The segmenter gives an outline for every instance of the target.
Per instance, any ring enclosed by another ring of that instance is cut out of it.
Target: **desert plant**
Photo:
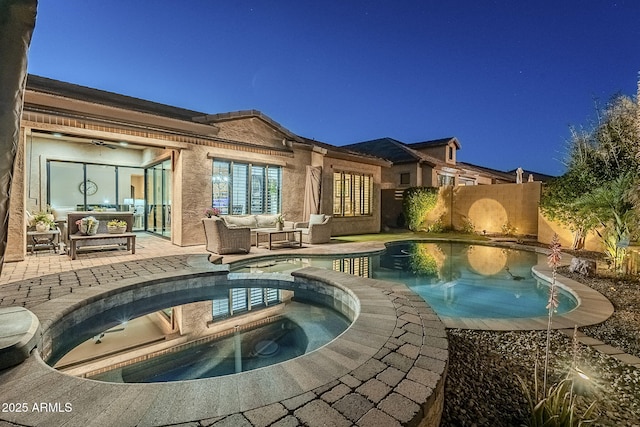
[[[430,233],[442,233],[446,231],[446,227],[445,227],[441,218],[439,218],[439,219],[429,225],[426,230]]]
[[[475,227],[473,223],[470,218],[464,216],[463,220],[463,224],[460,231],[467,234],[474,234],[475,232]]]
[[[561,246],[558,235],[554,234],[551,241],[550,248],[550,253],[547,260],[548,264],[552,269],[552,281],[550,285],[548,303],[546,307],[548,311],[548,320],[546,340],[544,375],[543,391],[546,390],[548,367],[550,348],[550,339],[553,313],[556,311],[559,304],[558,299],[556,284],[557,269],[560,263],[561,257]]]
[[[536,378],[534,389],[534,395],[532,395],[526,383],[519,377],[520,382],[531,411],[531,415],[526,426],[531,427],[577,427],[588,424],[593,423],[595,414],[596,402],[592,402],[583,414],[577,414],[576,409],[576,405],[578,396],[574,393],[574,379],[569,375],[556,384],[551,386],[545,396],[540,399],[537,379]]]
[[[538,366],[537,357],[534,369],[534,389],[532,394],[526,382],[519,375],[517,377],[523,390],[530,409],[530,417],[526,426],[531,427],[577,427],[594,422],[593,418],[596,402],[592,402],[582,415],[576,413],[577,395],[574,390],[576,379],[575,375],[580,372],[577,368],[576,364],[578,348],[577,337],[577,327],[574,328],[573,347],[573,361],[565,378],[547,389],[547,379],[550,354],[550,337],[553,314],[558,306],[556,282],[557,271],[561,258],[561,247],[558,236],[554,234],[550,247],[550,253],[548,257],[548,264],[552,269],[552,280],[549,292],[549,297],[547,306],[548,312],[548,320],[544,363],[543,384],[541,391],[538,380]]]
[[[504,235],[511,236],[515,235],[517,232],[517,228],[512,224],[508,221],[506,222],[508,223],[503,224],[501,228]]]
[[[435,208],[438,200],[438,190],[433,188],[419,187],[412,187],[404,191],[403,198],[403,210],[408,228],[413,231],[421,230],[426,219],[427,214]]]

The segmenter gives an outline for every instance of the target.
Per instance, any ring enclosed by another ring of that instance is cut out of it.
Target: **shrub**
[[[438,189],[422,187],[412,187],[404,191],[403,198],[403,210],[407,225],[410,230],[415,231],[423,229],[427,214],[435,208],[438,198]]]
[[[468,234],[474,234],[475,232],[475,228],[473,222],[468,217],[464,217],[463,220],[463,224],[461,228],[461,232]]]
[[[515,235],[517,232],[517,228],[508,221],[507,223],[502,225],[502,232],[504,235],[511,236]]]
[[[434,222],[427,227],[427,231],[431,233],[442,233],[446,231],[448,231],[447,230],[443,223],[441,218],[440,218]]]

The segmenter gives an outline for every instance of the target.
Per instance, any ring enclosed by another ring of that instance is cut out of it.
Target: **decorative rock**
[[[593,276],[596,271],[596,261],[582,258],[577,258],[573,257],[569,267],[569,271],[575,273],[580,274],[586,276]]]

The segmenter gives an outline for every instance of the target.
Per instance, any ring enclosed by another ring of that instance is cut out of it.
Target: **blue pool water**
[[[129,365],[91,376],[92,379],[111,382],[142,383],[178,381],[227,375],[251,370],[279,363],[313,351],[336,337],[348,327],[350,322],[329,308],[297,303],[291,303],[284,316],[272,323],[247,330],[225,338],[207,341]]]
[[[142,383],[177,381],[214,377],[243,372],[275,364],[303,355],[324,345],[342,333],[350,324],[349,320],[331,308],[299,302],[288,302],[283,312],[271,322],[225,335],[221,338],[203,339],[174,347],[160,354],[148,355],[140,361],[110,366],[102,372],[87,374],[87,378],[109,382]],[[112,342],[118,339],[118,334],[105,336],[105,342]]]
[[[375,255],[351,257],[277,257],[234,265],[233,272],[280,272],[287,273],[300,268],[311,266],[331,269],[371,278],[402,282],[426,300],[439,315],[451,317],[482,318],[525,318],[548,315],[546,307],[549,293],[549,284],[534,279],[530,268],[537,264],[541,255],[532,252],[486,246],[448,243],[402,242],[389,245],[384,253]],[[570,294],[560,288],[558,313],[565,313],[577,307],[577,300]]]

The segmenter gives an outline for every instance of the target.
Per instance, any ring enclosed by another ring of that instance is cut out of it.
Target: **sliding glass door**
[[[163,236],[170,237],[171,233],[171,185],[172,179],[171,160],[169,159],[145,169],[146,204],[147,208],[146,217],[146,230]]]

